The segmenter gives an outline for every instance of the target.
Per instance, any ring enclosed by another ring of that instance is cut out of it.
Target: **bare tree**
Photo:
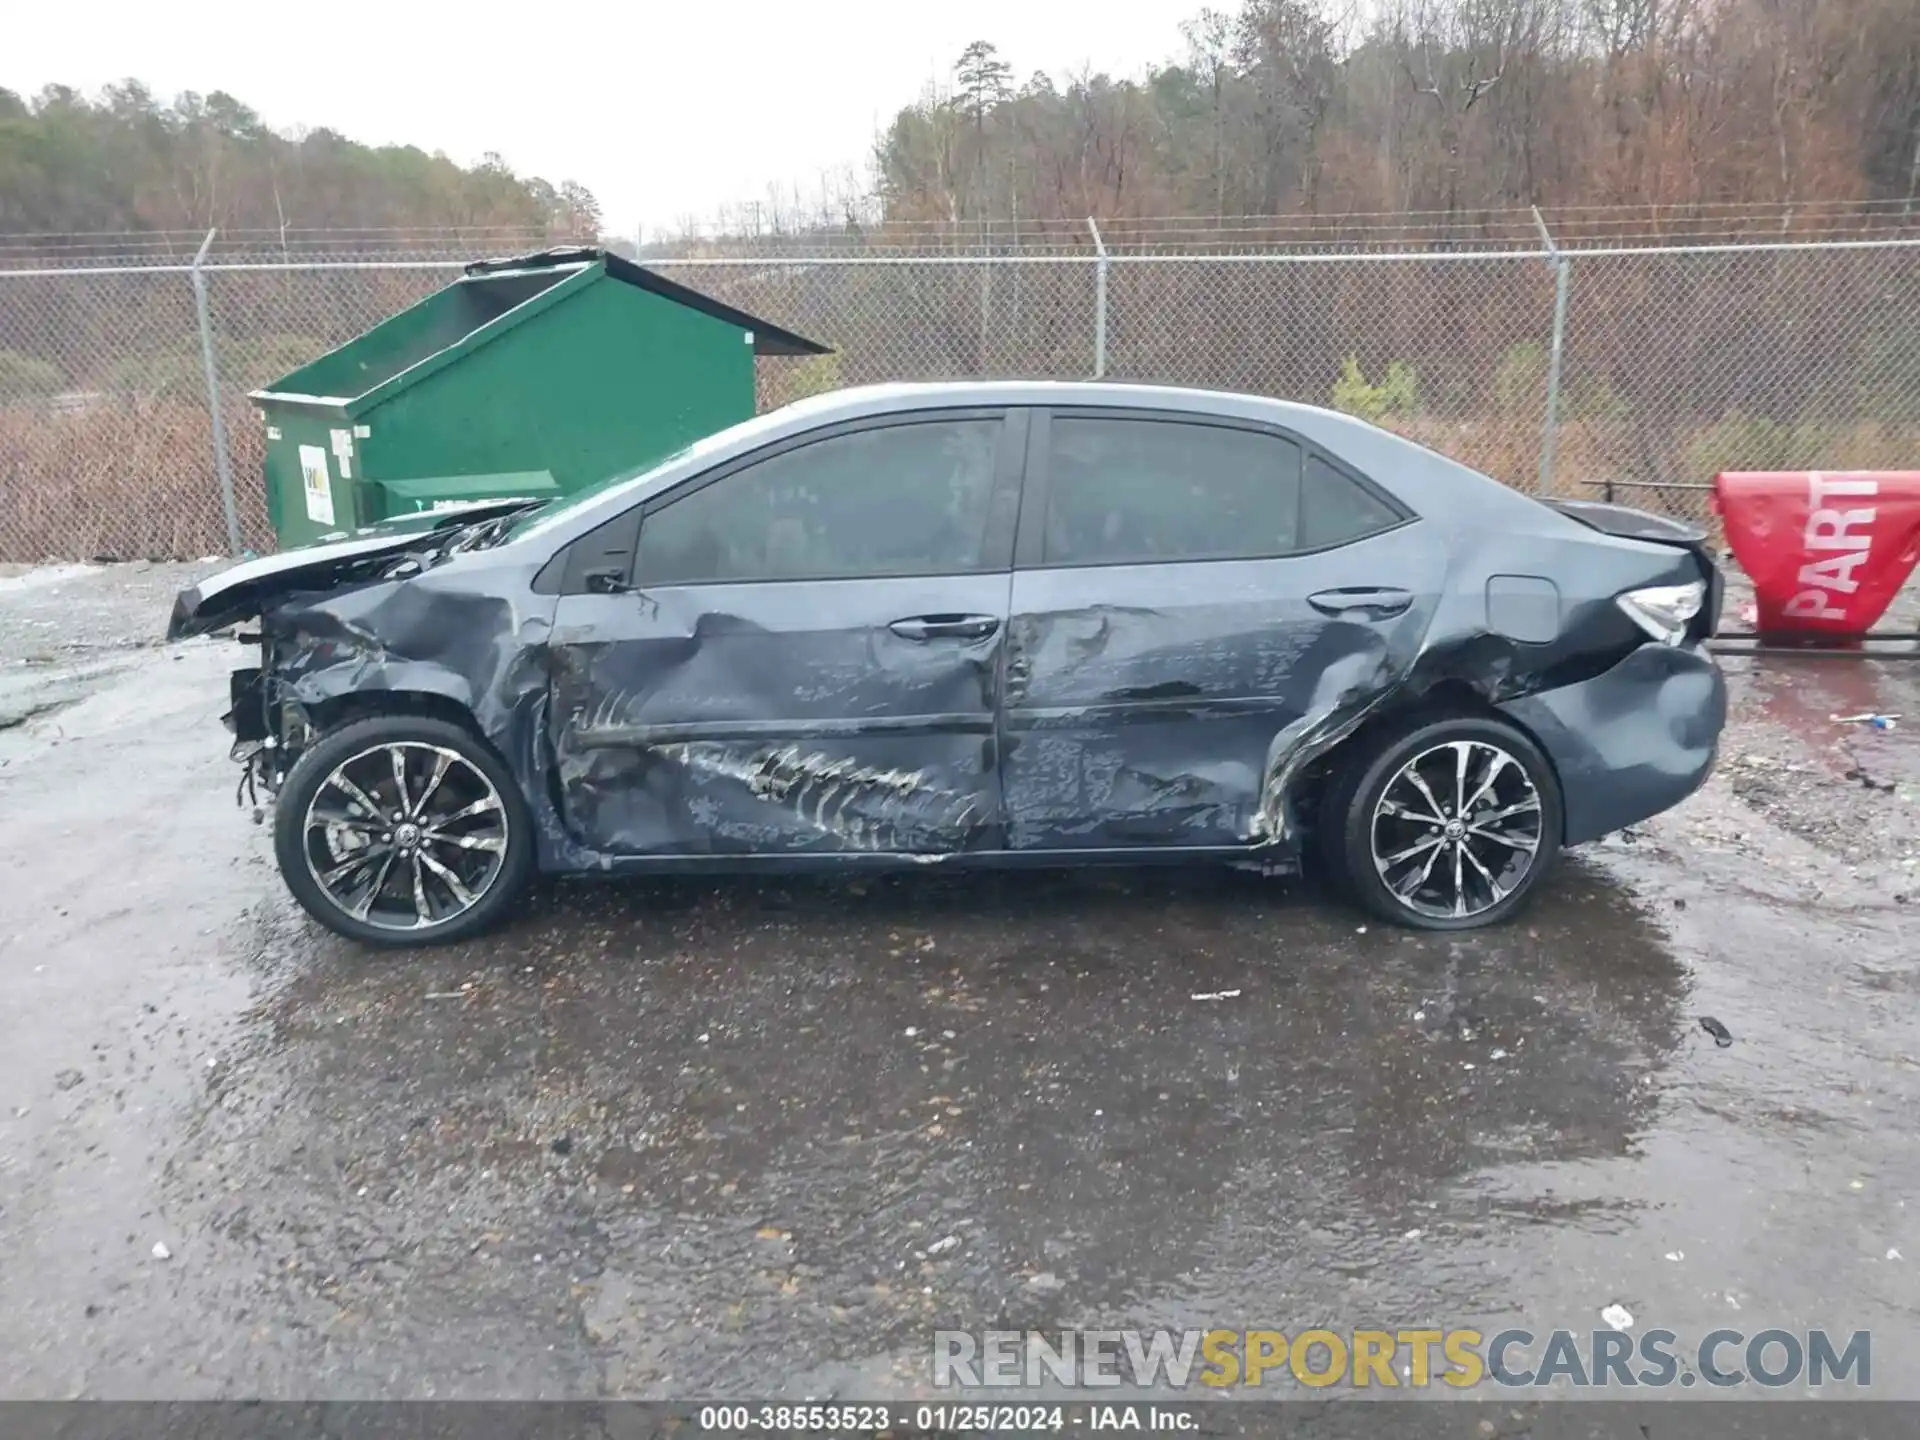
[[[1335,23],[1328,11],[1311,0],[1247,0],[1236,27],[1234,57],[1251,91],[1259,195],[1262,209],[1274,210],[1307,180],[1318,137],[1337,92],[1338,65],[1335,53]]]
[[[1226,172],[1226,120],[1224,98],[1230,74],[1235,27],[1232,17],[1209,6],[1181,25],[1187,48],[1189,69],[1208,98],[1212,150],[1210,166],[1213,190],[1213,212],[1216,216],[1225,214]]]

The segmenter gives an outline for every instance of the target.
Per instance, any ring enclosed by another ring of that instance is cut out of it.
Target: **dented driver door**
[[[643,507],[630,570],[585,581],[558,603],[552,653],[552,742],[565,822],[583,844],[611,855],[671,857],[900,852],[927,855],[1000,847],[1003,831],[995,731],[1025,421],[996,409],[934,412],[857,422],[791,440],[680,487]]]

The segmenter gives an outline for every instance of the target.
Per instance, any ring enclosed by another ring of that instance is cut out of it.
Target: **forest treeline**
[[[1911,204],[1920,185],[1920,5],[1911,0],[1246,0],[1236,9],[1201,9],[1183,28],[1185,49],[1140,79],[1021,77],[1010,59],[985,40],[967,48],[947,86],[900,111],[877,145],[878,183],[889,219],[948,221],[1145,216],[1343,215],[1416,211],[1459,217],[1520,206],[1745,206],[1875,198]]]
[[[1912,464],[1920,429],[1920,245],[1740,247],[1684,253],[1575,253],[1557,272],[1530,254],[1417,254],[1431,241],[1488,239],[1538,205],[1554,222],[1590,206],[1589,239],[1622,225],[1692,237],[1671,215],[1737,215],[1715,225],[1818,233],[1823,203],[1900,219],[1920,205],[1920,0],[1215,0],[1238,8],[1195,11],[1178,53],[1133,78],[1031,75],[985,40],[960,55],[949,83],[903,108],[877,138],[872,172],[831,201],[753,208],[725,235],[770,263],[682,267],[675,277],[835,347],[799,368],[762,367],[768,401],[839,383],[980,375],[1113,376],[1253,391],[1350,409],[1514,483],[1610,495],[1699,517],[1702,487],[1719,468],[1881,468]],[[131,81],[89,98],[54,86],[29,99],[0,92],[0,243],[25,232],[173,232],[154,247],[192,246],[209,226],[256,248],[276,231],[506,228],[575,239],[600,228],[591,193],[403,147],[365,147],[325,130],[280,135],[229,95],[157,98]],[[199,555],[224,542],[194,291],[180,274],[83,273],[61,264],[0,294],[0,560],[110,554]],[[263,534],[258,423],[246,394],[417,299],[445,275],[398,268],[247,271],[214,276],[209,320],[248,533]],[[1301,232],[1376,249],[1339,263],[1234,264],[1138,252],[1097,271],[1085,218],[1314,216]],[[1083,263],[944,263],[947,249],[1008,240],[1008,220],[1084,251]],[[778,264],[823,243],[921,255],[923,264]],[[659,253],[697,261],[710,238],[690,233]]]
[[[1913,0],[1244,0],[1235,8],[1199,8],[1183,27],[1182,49],[1137,77],[1020,75],[1013,58],[983,39],[959,57],[950,82],[901,109],[877,141],[871,187],[855,186],[846,206],[893,220],[1000,224],[1148,216],[1347,216],[1423,211],[1471,230],[1475,216],[1524,206],[1777,207],[1836,200],[1920,201],[1920,5]],[[246,104],[224,92],[162,100],[132,79],[89,97],[55,84],[28,98],[0,88],[0,234],[74,234],[109,232],[513,228],[578,238],[600,230],[600,208],[586,185],[517,175],[494,154],[469,167],[410,146],[362,145],[326,128],[276,133]],[[777,229],[806,229],[832,215],[777,216]]]
[[[136,80],[107,87],[95,99],[55,84],[29,99],[0,88],[0,235],[65,235],[160,231],[292,232],[331,229],[517,228],[570,236],[596,234],[601,218],[593,194],[580,183],[516,176],[496,154],[469,168],[411,146],[368,146],[324,128],[283,134],[268,127],[254,110],[226,93],[186,94],[164,103]]]

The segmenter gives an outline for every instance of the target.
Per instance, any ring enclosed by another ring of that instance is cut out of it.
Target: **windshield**
[[[512,526],[500,537],[501,541],[516,541],[540,532],[610,494],[630,487],[636,498],[667,472],[703,455],[714,453],[733,445],[752,429],[765,427],[778,411],[727,428],[683,447],[639,470],[623,471],[514,516]]]
[[[627,485],[638,486],[656,474],[693,454],[701,441],[672,453],[640,472],[621,472],[517,514],[502,540],[517,540],[536,533],[614,490]]]

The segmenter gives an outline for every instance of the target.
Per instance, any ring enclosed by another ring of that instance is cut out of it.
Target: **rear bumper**
[[[1727,712],[1726,682],[1714,660],[1702,648],[1647,643],[1611,669],[1588,680],[1508,702],[1499,708],[1533,735],[1556,767],[1563,793],[1565,845],[1578,845],[1665,811],[1691,795],[1711,774]]]

